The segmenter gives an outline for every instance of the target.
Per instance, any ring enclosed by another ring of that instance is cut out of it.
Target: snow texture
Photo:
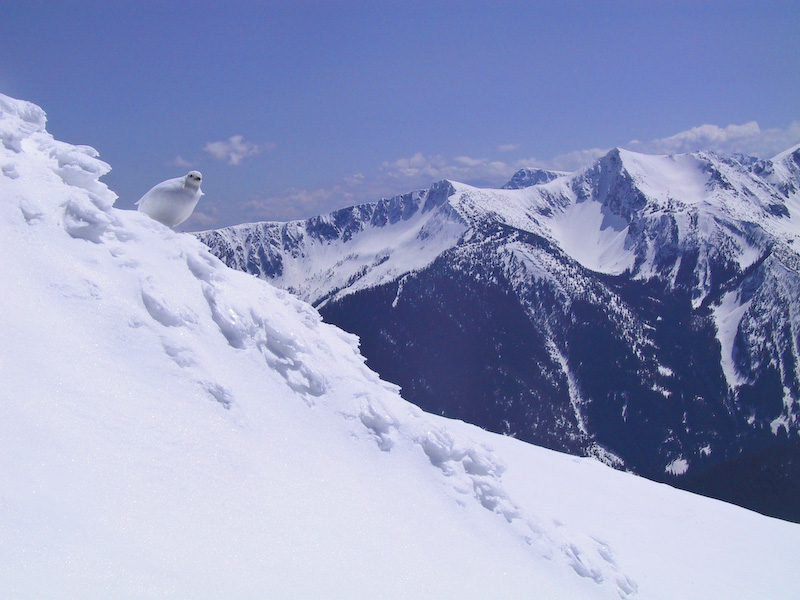
[[[1,261],[0,444],[3,468],[0,491],[0,596],[10,598],[155,598],[284,597],[367,598],[778,598],[795,592],[794,559],[800,551],[800,527],[618,473],[590,459],[574,459],[421,412],[365,366],[355,337],[322,322],[313,307],[251,276],[228,269],[192,236],[175,232],[140,213],[112,208],[116,196],[98,179],[110,169],[91,148],[57,142],[46,132],[44,111],[29,103],[0,96],[0,245]]]

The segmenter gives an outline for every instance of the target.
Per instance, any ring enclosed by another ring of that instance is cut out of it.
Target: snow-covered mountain
[[[535,169],[523,168],[516,172],[508,183],[503,186],[503,189],[519,189],[529,187],[535,185],[549,182],[559,177],[569,175],[569,173],[565,172],[555,171],[543,169]]]
[[[219,241],[214,247],[229,265],[270,280],[281,288],[289,289],[303,298],[319,304],[348,293],[393,281],[405,274],[425,267],[444,251],[456,244],[467,228],[461,217],[447,202],[452,188],[446,181],[429,189],[370,204],[343,209],[332,214],[303,221],[238,226],[208,234]]]
[[[115,196],[99,179],[109,168],[92,148],[61,143],[45,131],[45,115],[37,106],[0,95],[0,400],[0,597],[17,599],[166,598],[557,598],[769,599],[791,597],[796,587],[794,568],[800,548],[800,526],[617,472],[596,461],[560,454],[421,411],[365,366],[354,336],[325,323],[311,306],[256,278],[228,269],[191,235],[175,233],[141,213],[114,209]]]
[[[702,597],[721,591],[732,597],[778,597],[793,588],[791,562],[800,548],[799,527],[617,473],[594,461],[573,459],[421,412],[365,367],[353,337],[323,322],[311,307],[256,279],[227,269],[191,236],[176,234],[140,213],[113,209],[114,195],[97,179],[109,169],[90,148],[59,143],[46,132],[43,112],[34,105],[0,96],[0,219],[2,255],[0,378],[2,389],[0,511],[0,596],[17,598],[256,597],[530,597],[531,593],[557,598]],[[705,524],[698,538],[695,522]]]
[[[440,182],[428,190],[291,223],[256,223],[197,234],[227,264],[269,280],[319,307],[324,319],[358,335],[370,366],[403,389],[403,396],[429,411],[460,418],[491,430],[575,454],[592,455],[645,476],[714,495],[785,518],[799,518],[800,459],[800,145],[768,161],[703,153],[653,157],[615,149],[586,169],[570,174],[530,170],[520,172],[503,190],[480,189],[454,182]]]

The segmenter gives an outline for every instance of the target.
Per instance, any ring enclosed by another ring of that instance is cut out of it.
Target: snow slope
[[[592,460],[568,457],[421,412],[365,367],[356,338],[322,322],[314,308],[253,277],[227,268],[191,235],[178,234],[139,213],[113,209],[114,195],[97,179],[109,169],[91,148],[58,143],[45,130],[45,115],[37,106],[0,95],[0,329],[4,338],[0,350],[0,597],[9,598],[323,598],[780,598],[795,592],[794,561],[800,550],[800,527],[616,472]]]

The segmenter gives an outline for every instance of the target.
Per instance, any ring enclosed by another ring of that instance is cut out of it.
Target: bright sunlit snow
[[[592,270],[616,275],[634,267],[635,254],[624,247],[629,227],[622,220],[604,212],[603,207],[599,202],[581,202],[573,204],[565,210],[562,217],[553,221],[551,230],[567,253],[584,266]]]
[[[745,379],[736,370],[734,363],[733,352],[735,337],[742,318],[750,306],[750,301],[741,303],[736,292],[728,292],[723,296],[719,305],[714,308],[714,315],[717,326],[718,336],[721,347],[721,362],[724,374],[730,386],[742,383]]]
[[[254,277],[225,268],[194,236],[176,233],[142,213],[113,209],[114,195],[97,179],[109,170],[93,149],[59,142],[46,132],[43,111],[31,104],[0,95],[0,305],[2,408],[0,419],[0,598],[675,598],[787,598],[796,592],[795,561],[800,552],[800,527],[614,471],[593,460],[560,455],[421,412],[365,366],[354,337],[324,323],[312,307]]]

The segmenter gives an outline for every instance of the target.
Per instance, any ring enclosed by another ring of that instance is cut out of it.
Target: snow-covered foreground
[[[365,367],[354,337],[323,323],[311,307],[251,276],[227,269],[190,235],[177,234],[140,213],[113,209],[114,195],[97,180],[108,168],[92,149],[56,142],[44,129],[44,114],[35,106],[0,95],[0,408],[0,598],[657,598],[786,598],[795,593],[795,562],[800,553],[800,527],[616,472],[592,460],[568,457],[421,412]]]

